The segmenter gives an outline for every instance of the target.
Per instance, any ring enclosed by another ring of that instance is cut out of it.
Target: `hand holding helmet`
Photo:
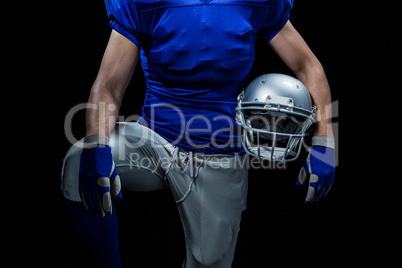
[[[243,130],[242,141],[243,147],[247,153],[257,158],[273,161],[292,161],[296,159],[300,153],[304,137],[306,136],[306,132],[315,119],[315,106],[313,106],[310,95],[306,87],[298,80],[290,76],[282,74],[265,74],[253,80],[238,97],[239,101],[237,109],[236,120]]]
[[[309,179],[309,186],[305,201],[309,203],[317,201],[328,193],[334,184],[335,174],[335,147],[334,138],[330,137],[315,136],[312,140],[312,146],[309,154],[299,173],[299,176],[296,185],[301,186]]]
[[[315,120],[316,107],[312,105],[312,101],[308,90],[300,81],[290,76],[281,74],[265,74],[253,80],[238,97],[239,102],[236,111],[236,121],[243,129],[242,144],[245,151],[251,156],[266,160],[287,162],[295,160],[299,156],[304,138],[308,129]],[[312,146],[309,154],[301,170],[296,184],[300,186],[309,180],[309,186],[305,202],[310,203],[316,201],[327,194],[332,187],[335,176],[335,148],[334,137],[314,136],[312,140]]]

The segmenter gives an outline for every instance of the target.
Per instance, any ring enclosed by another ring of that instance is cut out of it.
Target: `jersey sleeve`
[[[139,47],[141,47],[143,42],[143,35],[141,30],[141,26],[139,13],[136,7],[136,1],[120,0],[105,0],[106,7],[108,16],[110,20],[110,27],[118,32],[130,40]]]
[[[290,11],[293,6],[293,0],[272,0],[272,4],[268,14],[266,20],[262,34],[263,38],[268,42],[280,31],[289,19],[290,15]]]

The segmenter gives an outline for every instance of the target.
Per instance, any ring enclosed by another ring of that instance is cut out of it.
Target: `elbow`
[[[91,89],[89,98],[89,102],[100,102],[117,105],[115,106],[119,107],[121,107],[120,106],[124,92],[124,90],[122,90],[117,86],[115,84],[102,82],[103,81],[95,81]]]
[[[315,56],[312,57],[301,61],[292,69],[292,70],[300,81],[302,81],[302,82],[314,77],[315,79],[325,77],[325,72],[323,66]]]

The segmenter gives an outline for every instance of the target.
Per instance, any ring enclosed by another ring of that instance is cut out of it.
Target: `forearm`
[[[86,136],[97,134],[104,135],[109,137],[112,130],[117,120],[119,110],[121,102],[121,98],[113,95],[113,90],[104,85],[103,86],[95,84],[92,88],[91,91],[87,106],[86,115]]]
[[[317,59],[313,59],[310,63],[295,72],[298,79],[308,88],[314,103],[317,108],[316,116],[318,123],[314,135],[319,136],[326,136],[333,137],[332,124],[331,118],[332,118],[331,96],[330,92],[330,88],[324,71],[322,66]]]
[[[120,106],[125,91],[130,81],[138,60],[139,48],[132,42],[124,36],[113,30],[103,57],[101,65],[96,79],[91,89],[86,112],[86,136],[97,134],[109,136],[116,123]]]
[[[317,136],[328,136],[333,137],[333,133],[331,123],[331,98],[329,85],[325,73],[321,64],[301,36],[292,25],[289,20],[282,29],[269,43],[272,47],[287,65],[296,75],[299,80],[307,87],[317,108],[317,115],[318,125],[315,134]]]

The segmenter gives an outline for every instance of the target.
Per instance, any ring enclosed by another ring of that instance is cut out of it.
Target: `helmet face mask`
[[[294,78],[283,74],[268,74],[259,77],[251,82],[247,88],[238,97],[239,102],[236,111],[236,121],[243,129],[242,142],[243,147],[248,154],[258,158],[273,161],[291,161],[296,159],[300,153],[303,140],[307,130],[314,121],[315,115],[315,108],[311,103],[311,99],[308,91],[301,82]]]

